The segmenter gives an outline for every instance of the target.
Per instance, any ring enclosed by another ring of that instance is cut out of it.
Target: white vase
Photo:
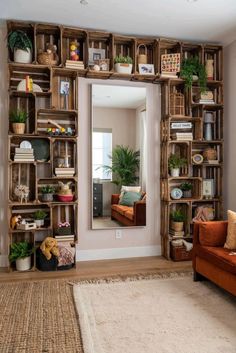
[[[179,177],[180,173],[180,169],[178,168],[175,168],[171,169],[171,176],[174,177]]]
[[[132,72],[132,64],[120,63],[116,63],[115,66],[115,70],[117,73],[126,74],[131,74]]]
[[[32,52],[28,47],[27,51],[19,49],[14,49],[14,62],[19,63],[32,63]]]
[[[31,267],[31,256],[27,256],[29,257],[21,258],[17,259],[16,262],[16,267],[17,271],[26,271],[30,269]]]

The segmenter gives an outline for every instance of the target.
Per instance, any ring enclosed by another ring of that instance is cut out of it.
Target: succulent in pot
[[[133,61],[131,57],[127,56],[122,56],[120,53],[118,57],[117,55],[114,60],[115,66],[115,71],[122,74],[131,74],[132,72],[132,65]]]
[[[8,35],[8,46],[10,49],[14,54],[14,62],[23,63],[31,63],[32,61],[32,50],[33,48],[32,43],[26,32],[25,32],[21,30],[14,30],[16,31],[11,31]]]
[[[17,110],[10,112],[10,121],[12,125],[12,129],[14,133],[19,134],[24,134],[25,130],[26,121],[28,117],[28,115],[26,111],[22,110]]]
[[[171,227],[174,231],[178,232],[183,230],[184,222],[186,218],[184,213],[183,213],[181,209],[176,209],[176,210],[172,212],[170,216],[171,222]]]
[[[26,241],[24,241],[20,242],[12,243],[10,247],[10,251],[9,260],[11,263],[15,262],[16,264],[16,269],[19,271],[26,271],[30,269],[31,267],[31,256],[34,251],[34,248],[32,244]]]
[[[168,166],[170,170],[171,176],[174,177],[179,177],[180,173],[180,168],[185,166],[186,164],[187,166],[187,160],[184,158],[183,158],[176,154],[171,154],[169,157],[168,162]]]
[[[38,210],[34,213],[33,217],[35,221],[37,228],[39,228],[43,226],[44,226],[44,221],[47,215],[47,213],[42,210]]]
[[[42,197],[42,201],[45,202],[52,202],[53,200],[53,196],[55,192],[55,188],[49,185],[46,185],[41,188]]]
[[[191,198],[192,196],[192,190],[193,186],[192,183],[188,182],[185,182],[181,184],[180,187],[180,188],[183,192],[183,197],[186,198]]]

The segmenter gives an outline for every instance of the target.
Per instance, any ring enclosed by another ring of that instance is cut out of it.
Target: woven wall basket
[[[43,52],[43,53],[38,54],[37,59],[38,63],[42,65],[56,65],[58,64],[58,60],[54,60],[54,54],[52,53]]]
[[[138,64],[147,64],[147,48],[145,44],[140,44],[137,49],[137,56]],[[141,52],[141,48],[144,48],[144,54],[142,53]]]

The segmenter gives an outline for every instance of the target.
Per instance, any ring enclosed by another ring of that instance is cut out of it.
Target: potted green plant
[[[47,214],[47,213],[42,210],[38,210],[34,213],[33,217],[35,221],[37,228],[39,228],[43,226],[44,224],[44,219],[46,218]]]
[[[53,200],[53,196],[55,192],[55,188],[49,185],[46,185],[41,188],[42,197],[42,201],[45,202],[52,202]]]
[[[10,49],[14,54],[14,62],[23,63],[31,63],[32,61],[32,43],[30,39],[27,34],[24,31],[20,30],[14,30],[16,31],[11,31],[8,35],[8,46]]]
[[[180,210],[182,209],[176,209],[176,210],[172,212],[170,216],[171,220],[171,229],[172,229],[177,232],[183,231],[184,222],[186,218],[184,213]]]
[[[132,65],[133,61],[131,57],[127,56],[122,56],[120,53],[118,57],[117,55],[114,60],[115,66],[115,71],[122,74],[131,74],[132,72]]]
[[[206,70],[204,65],[200,63],[199,58],[196,56],[193,57],[190,57],[183,60],[181,64],[180,77],[184,79],[186,88],[191,88],[193,81],[196,80],[198,81],[201,93],[206,91],[207,77]]]
[[[168,166],[170,170],[171,176],[174,177],[179,177],[180,173],[180,168],[185,166],[187,164],[187,160],[185,158],[181,158],[179,155],[175,154],[171,154],[169,157],[168,162]]]
[[[109,155],[109,159],[111,160],[111,165],[103,165],[102,167],[108,175],[112,172],[112,178],[113,178],[112,182],[120,187],[123,185],[130,186],[135,185],[139,179],[137,175],[139,170],[140,160],[140,151],[134,151],[131,147],[121,145],[117,145],[112,151],[112,155]]]
[[[26,271],[30,269],[31,267],[31,255],[34,251],[33,245],[26,241],[24,241],[20,242],[12,243],[10,247],[10,251],[9,260],[11,263],[14,262],[16,263],[16,269],[19,271]]]
[[[10,113],[10,121],[12,124],[12,129],[14,133],[19,134],[24,134],[25,130],[25,126],[28,115],[26,111],[20,110],[16,110],[11,112]]]
[[[192,190],[193,186],[191,182],[185,182],[181,184],[180,187],[180,188],[183,192],[183,197],[186,198],[191,198],[192,196]]]

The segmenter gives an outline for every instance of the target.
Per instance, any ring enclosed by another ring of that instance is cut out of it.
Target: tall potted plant
[[[173,212],[172,212],[170,216],[171,220],[171,229],[172,229],[177,232],[181,231],[183,230],[184,222],[186,218],[183,212],[179,209],[178,209]]]
[[[187,160],[184,158],[182,158],[176,154],[171,154],[168,160],[168,164],[170,171],[172,177],[179,177],[180,173],[180,168],[185,166],[187,164]]]
[[[19,271],[26,271],[30,269],[31,267],[31,255],[34,251],[33,245],[26,241],[24,241],[20,242],[12,243],[10,247],[10,251],[9,260],[11,263],[14,262],[16,263],[16,269]]]
[[[131,74],[132,72],[132,65],[133,61],[131,57],[127,56],[122,56],[120,53],[118,57],[117,55],[114,60],[115,66],[115,71],[122,74]]]
[[[15,110],[17,111],[12,111],[10,114],[10,120],[12,124],[12,128],[14,133],[19,134],[24,134],[25,130],[25,126],[28,115],[26,111],[20,110]]]
[[[102,167],[108,174],[112,173],[112,178],[113,178],[112,182],[120,187],[123,185],[131,186],[136,184],[139,179],[137,175],[139,170],[140,162],[140,151],[135,151],[129,147],[121,145],[117,145],[112,151],[112,153],[109,157],[111,161],[111,165],[103,165]]]
[[[11,31],[8,35],[8,46],[10,49],[14,54],[14,62],[23,63],[31,63],[32,61],[32,43],[30,39],[27,34],[24,31],[20,30],[14,30],[16,31]]]
[[[206,91],[206,87],[207,79],[206,69],[204,65],[200,63],[199,59],[197,56],[193,56],[195,57],[184,58],[181,64],[180,77],[184,79],[186,88],[191,88],[192,84],[195,79],[198,80],[199,85],[201,93]]]

